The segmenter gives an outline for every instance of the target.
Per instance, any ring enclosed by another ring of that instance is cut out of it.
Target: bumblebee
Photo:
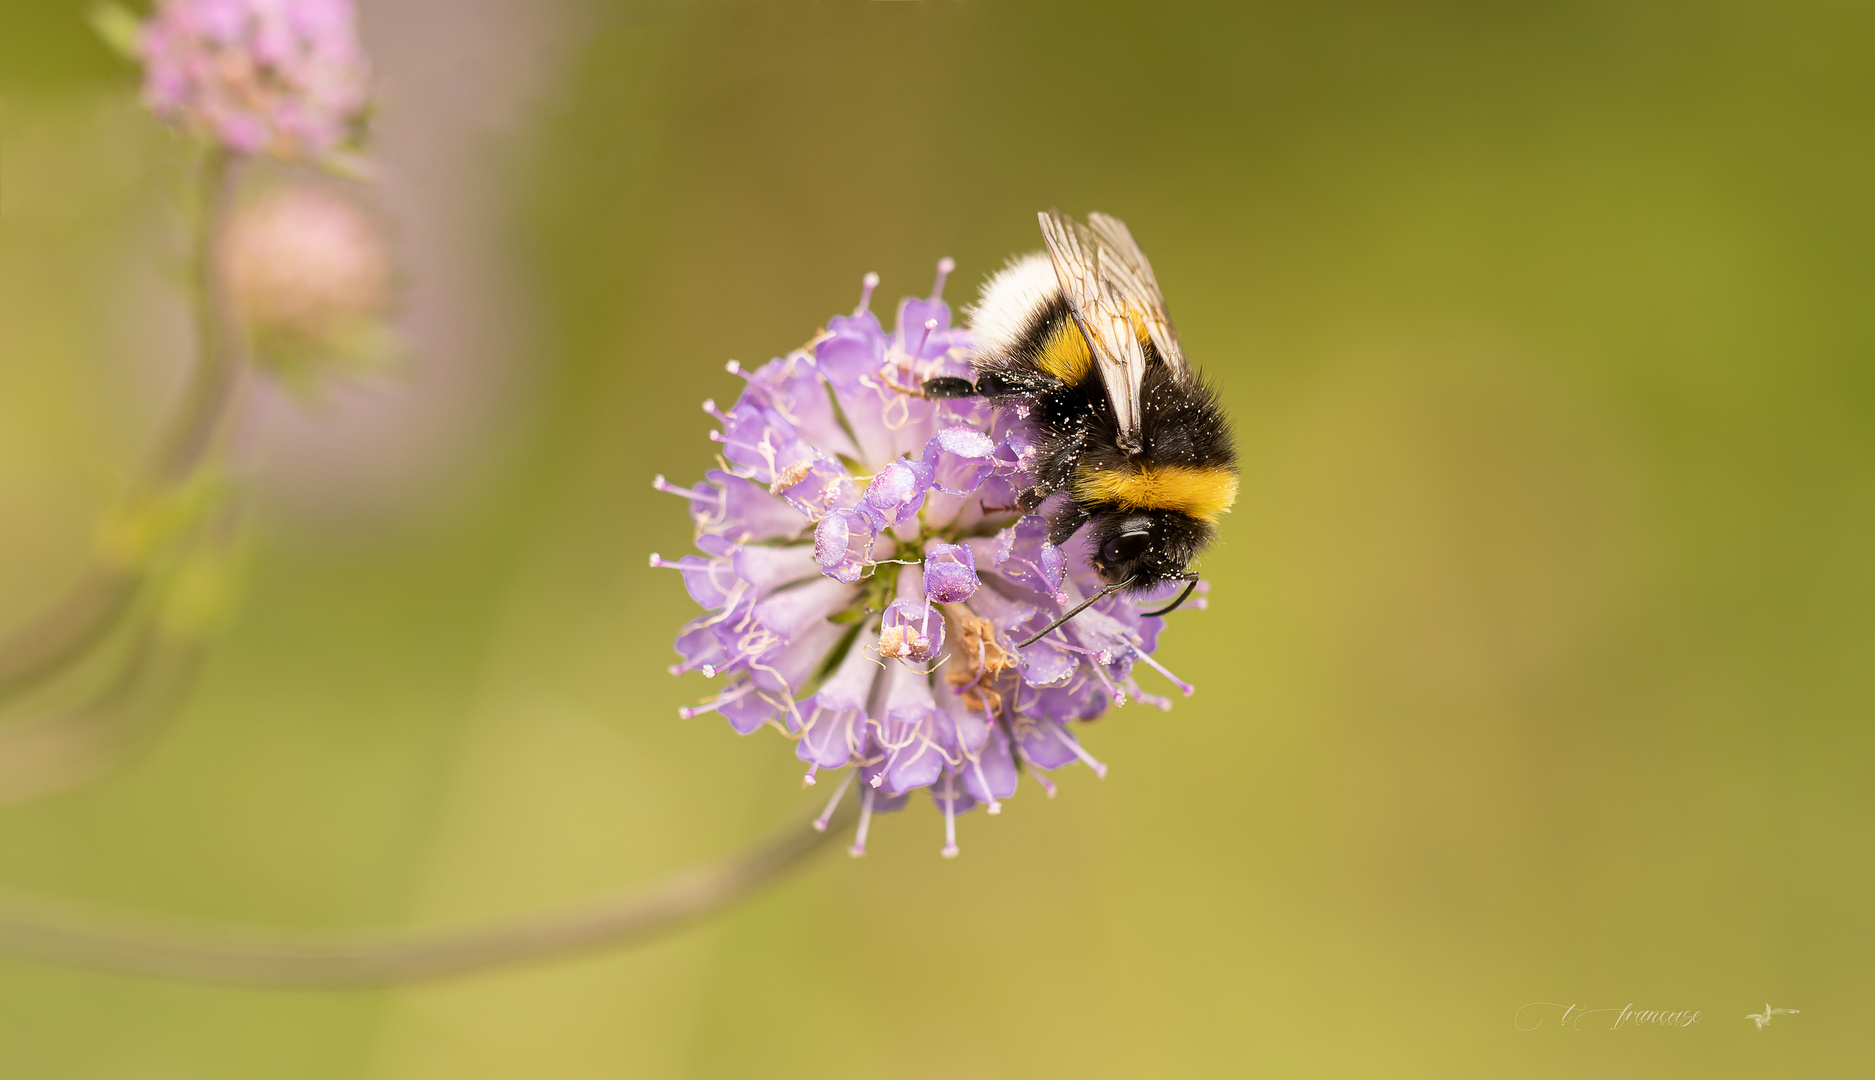
[[[1030,644],[1105,595],[1150,593],[1178,580],[1188,583],[1176,602],[1154,614],[1172,611],[1190,595],[1198,577],[1189,565],[1214,538],[1216,520],[1234,503],[1238,482],[1232,432],[1213,388],[1186,363],[1149,262],[1121,220],[1094,212],[1085,225],[1054,209],[1038,214],[1046,250],[1017,258],[988,281],[969,316],[977,350],[972,362],[975,380],[951,377],[928,380],[923,392],[933,398],[979,397],[1016,408],[1033,423],[1039,436],[1033,486],[1020,493],[1018,508],[1047,514],[1051,541],[1059,544],[1084,527],[1090,530],[1090,562],[1107,586],[1022,645]]]

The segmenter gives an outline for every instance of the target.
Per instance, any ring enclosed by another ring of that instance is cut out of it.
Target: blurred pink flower
[[[268,153],[287,160],[318,159],[341,146],[354,129],[369,99],[369,66],[357,38],[352,0],[161,0],[154,15],[143,25],[139,45],[145,65],[144,101],[157,115],[244,154]]]

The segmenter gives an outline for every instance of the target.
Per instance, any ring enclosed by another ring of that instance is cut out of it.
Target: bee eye
[[[1129,532],[1110,538],[1102,544],[1101,553],[1104,562],[1111,564],[1129,561],[1140,555],[1151,545],[1150,533],[1142,532]]]

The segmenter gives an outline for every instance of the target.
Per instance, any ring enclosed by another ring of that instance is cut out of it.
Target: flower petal
[[[784,585],[811,580],[819,574],[814,547],[810,545],[775,547],[746,545],[735,548],[731,561],[736,576],[750,585],[756,596],[761,597]]]
[[[840,509],[829,512],[816,527],[814,549],[816,562],[822,573],[838,582],[851,583],[858,580],[869,560],[871,549],[879,530],[868,515],[856,509]]]

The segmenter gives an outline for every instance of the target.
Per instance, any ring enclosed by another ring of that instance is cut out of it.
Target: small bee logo
[[[1759,1031],[1771,1022],[1775,1015],[1783,1014],[1794,1015],[1801,1011],[1794,1009],[1773,1008],[1766,1002],[1764,1012],[1760,1014],[1747,1014],[1744,1018],[1753,1021]]]

